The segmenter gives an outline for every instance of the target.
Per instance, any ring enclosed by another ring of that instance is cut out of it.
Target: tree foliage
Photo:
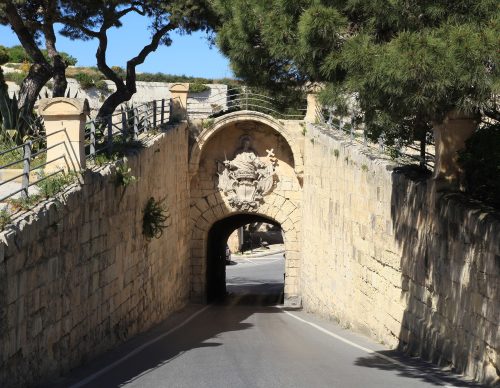
[[[98,117],[104,117],[112,113],[118,105],[129,100],[136,91],[136,67],[144,62],[147,56],[158,48],[159,44],[171,45],[170,33],[175,30],[188,34],[196,30],[202,30],[209,31],[214,21],[214,16],[208,1],[180,0],[161,1],[157,0],[129,1],[112,1],[66,2],[60,11],[62,16],[60,20],[63,24],[62,34],[72,39],[80,39],[85,40],[98,39],[98,47],[96,52],[97,66],[106,78],[114,82],[116,86],[116,91],[106,98],[98,113]],[[107,34],[110,28],[120,28],[122,24],[122,18],[129,13],[136,13],[150,20],[151,39],[135,56],[128,60],[124,70],[117,68],[110,67],[106,60],[106,53],[108,46],[108,38]]]
[[[198,30],[209,31],[214,22],[214,15],[207,0],[172,0],[168,1],[152,0],[130,1],[114,0],[110,1],[100,0],[83,1],[67,0],[8,0],[0,3],[0,23],[9,25],[17,35],[32,65],[28,74],[21,87],[19,105],[31,109],[43,85],[52,77],[54,78],[54,96],[63,95],[66,88],[65,69],[71,59],[56,50],[56,36],[54,28],[55,23],[62,23],[62,34],[72,39],[97,39],[99,43],[96,54],[97,66],[104,76],[115,83],[117,89],[104,102],[98,114],[101,117],[111,114],[119,104],[129,100],[136,91],[136,67],[142,63],[151,52],[155,51],[160,44],[171,45],[170,33],[175,30],[186,33]],[[122,27],[122,18],[131,12],[150,19],[151,40],[133,57],[128,61],[124,72],[117,71],[107,64],[106,57],[109,29]],[[46,56],[40,46],[43,40],[46,47]]]
[[[217,0],[216,5],[221,21],[217,30],[217,43],[224,54],[229,57],[235,74],[253,84],[264,85],[269,88],[298,87],[315,81],[326,85],[322,97],[323,102],[342,108],[355,105],[359,110],[369,136],[377,137],[383,133],[390,142],[398,138],[408,142],[417,139],[424,140],[434,121],[440,121],[446,112],[455,109],[464,110],[473,114],[499,119],[495,103],[500,90],[499,74],[500,70],[500,12],[497,0],[423,0],[298,0],[235,0],[228,2]]]

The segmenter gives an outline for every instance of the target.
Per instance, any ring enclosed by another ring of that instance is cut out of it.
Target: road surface
[[[276,304],[281,298],[284,262],[281,254],[257,259],[234,259],[233,265],[227,266],[227,280],[230,296],[223,303],[206,306],[192,305],[175,314],[161,325],[72,373],[67,377],[51,383],[51,387],[167,387],[183,388],[202,387],[343,387],[445,387],[473,385],[446,374],[424,363],[403,357],[362,336],[343,329],[334,323],[304,312],[287,310]]]

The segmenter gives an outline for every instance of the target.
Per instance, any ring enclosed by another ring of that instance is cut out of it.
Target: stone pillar
[[[240,246],[239,235],[238,230],[239,232],[239,228],[238,227],[229,237],[227,243],[232,254],[240,251]]]
[[[458,163],[458,151],[465,147],[465,142],[473,133],[477,127],[478,123],[474,118],[456,111],[448,113],[442,123],[434,123],[433,128],[435,143],[435,156],[434,179],[443,183],[456,184],[460,183],[462,171]]]
[[[61,169],[68,171],[80,171],[85,169],[85,152],[84,141],[85,125],[87,117],[90,112],[88,102],[89,101],[71,98],[60,97],[49,99],[41,99],[38,105],[38,112],[43,117],[46,131],[48,152],[47,150],[47,160],[48,164],[45,168],[45,172],[52,172]]]
[[[170,90],[172,102],[170,108],[171,109],[170,116],[170,122],[178,122],[187,118],[187,97],[189,89],[189,83],[177,83],[170,86]]]
[[[304,121],[311,123],[315,123],[317,120],[317,114],[321,107],[317,99],[317,94],[315,93],[311,93],[307,94],[307,109],[306,114],[304,118]]]

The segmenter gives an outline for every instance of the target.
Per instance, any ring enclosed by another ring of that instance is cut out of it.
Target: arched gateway
[[[300,240],[301,185],[303,136],[300,122],[294,121],[289,122],[279,121],[262,113],[247,111],[239,111],[218,118],[198,135],[190,153],[192,242],[191,251],[191,294],[193,301],[205,302],[225,291],[223,252],[227,238],[234,229],[245,224],[257,221],[265,221],[280,225],[283,231],[286,254],[285,271],[285,305],[295,307],[300,305],[300,286],[299,282],[300,260],[299,248]]]

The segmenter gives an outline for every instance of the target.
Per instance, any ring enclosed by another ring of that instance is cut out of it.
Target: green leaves
[[[383,124],[391,134],[396,134],[399,126],[403,136],[422,136],[422,132],[430,129],[432,120],[440,120],[447,111],[454,109],[477,112],[493,105],[493,96],[499,94],[500,16],[498,2],[491,0],[418,0],[303,0],[299,1],[275,0],[236,0],[229,2],[218,0],[215,3],[221,19],[217,42],[223,53],[229,57],[236,74],[250,84],[273,89],[288,87],[295,88],[309,81],[318,81],[328,85],[322,99],[339,107],[345,106],[345,100],[355,99],[364,113],[365,123],[380,132]],[[411,124],[419,128],[409,132]]]
[[[154,238],[159,238],[162,236],[164,229],[170,225],[170,215],[167,210],[165,204],[165,200],[156,200],[152,196],[148,200],[144,209],[143,218],[143,234],[146,238],[146,240],[150,241]]]

